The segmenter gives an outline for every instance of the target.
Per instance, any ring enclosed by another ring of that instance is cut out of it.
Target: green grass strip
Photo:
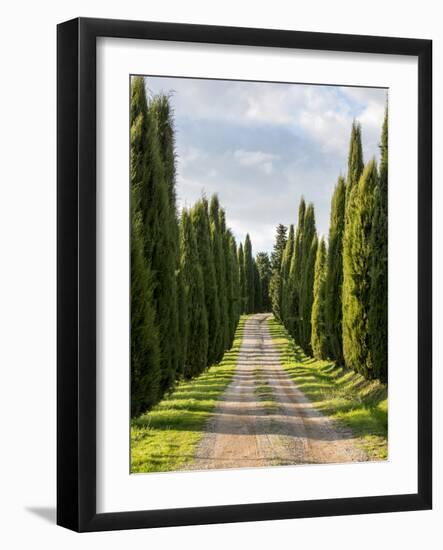
[[[254,370],[255,382],[255,386],[254,393],[257,397],[261,404],[265,412],[268,414],[276,413],[279,409],[272,387],[268,381],[263,373],[261,368],[257,368]]]
[[[178,470],[185,464],[191,463],[197,445],[204,434],[205,426],[219,399],[231,381],[235,371],[245,323],[249,316],[243,315],[239,322],[232,348],[225,353],[222,361],[191,381],[183,381],[152,410],[131,421],[131,473],[162,472]]]
[[[353,434],[358,438],[358,443],[366,452],[370,460],[381,460],[387,458],[388,450],[387,440],[388,424],[388,411],[387,386],[382,384],[378,381],[367,381],[360,374],[337,367],[333,361],[319,360],[306,356],[300,347],[295,344],[292,338],[281,324],[273,318],[269,318],[268,323],[273,341],[280,354],[282,365],[292,379],[311,401],[319,411],[352,430]]]

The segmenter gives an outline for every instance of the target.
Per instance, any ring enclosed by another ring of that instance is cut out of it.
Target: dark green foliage
[[[262,295],[262,288],[260,276],[255,259],[253,261],[254,285],[254,312],[263,312]]]
[[[285,324],[291,315],[290,309],[289,290],[290,286],[289,279],[289,275],[294,246],[294,227],[291,223],[289,230],[287,241],[282,257],[281,268],[280,272],[281,276],[281,319]]]
[[[313,301],[311,319],[311,346],[314,357],[321,359],[327,359],[327,334],[325,318],[325,290],[327,254],[325,243],[323,237],[317,247],[314,277],[313,296]]]
[[[356,189],[363,171],[364,165],[361,138],[361,128],[359,124],[354,121],[352,126],[351,133],[348,157],[348,170],[346,182],[345,213],[345,222],[343,234],[343,244],[342,261],[344,264],[345,246],[345,241],[350,245],[352,239],[351,235],[355,212]],[[346,284],[347,288],[345,291],[343,282],[342,287],[342,347],[343,359],[348,369],[352,366],[347,362],[344,350],[344,335],[347,331],[343,323],[344,312],[347,307],[345,297],[349,291],[349,283]],[[345,280],[345,269],[343,266],[343,281]],[[350,343],[348,338],[348,348]]]
[[[243,246],[241,242],[238,249],[238,259],[239,281],[240,308],[240,313],[243,314],[246,312],[246,283],[245,279],[244,258]]]
[[[378,184],[378,176],[375,160],[371,160],[365,168],[357,186],[353,187],[349,195],[347,208],[351,210],[350,222],[345,231],[343,249],[343,349],[346,366],[360,373],[367,378],[374,378],[374,373],[370,342],[368,321],[371,279],[371,272],[372,248],[371,238],[374,213],[374,193]]]
[[[356,186],[359,180],[364,168],[361,135],[361,125],[354,121],[352,126],[349,149],[348,160],[347,185],[348,191],[350,191],[352,187]]]
[[[195,204],[191,210],[191,218],[194,230],[195,237],[199,260],[203,275],[206,308],[208,320],[208,362],[210,365],[218,361],[219,357],[220,343],[220,307],[211,238],[208,205],[206,198],[203,198]]]
[[[371,352],[374,372],[374,376],[387,383],[388,339],[387,331],[388,325],[388,112],[386,108],[381,141],[381,155],[379,181],[375,195],[374,216],[371,237],[371,251],[372,255],[371,274],[371,285],[369,309],[369,325]]]
[[[207,365],[208,339],[208,328],[203,277],[198,255],[194,232],[189,213],[184,209],[181,216],[180,233],[181,270],[183,275],[183,282],[187,308],[187,330],[188,342],[185,361],[184,374],[187,379],[202,373]]]
[[[267,253],[263,252],[259,252],[255,257],[255,261],[259,276],[260,280],[261,294],[261,306],[263,312],[268,312],[272,311],[271,303],[269,293],[269,287],[271,275],[271,265],[269,257]]]
[[[285,318],[284,322],[287,329],[297,342],[300,342],[300,319],[299,315],[300,299],[300,292],[302,273],[302,248],[304,221],[306,209],[305,199],[301,196],[298,212],[298,216],[297,229],[295,234],[292,254],[287,284],[286,293],[288,304],[285,310]]]
[[[231,341],[230,346],[231,348],[240,317],[240,291],[239,270],[236,244],[235,239],[230,230],[227,231],[229,262],[229,269],[231,277],[232,292],[231,297],[231,302],[229,308],[230,313]]]
[[[306,354],[312,354],[311,341],[311,325],[313,298],[313,293],[314,273],[318,242],[316,234],[312,240],[310,249],[306,261],[301,282],[300,301],[299,315],[300,317],[300,344]]]
[[[130,133],[131,145],[130,165],[131,173],[131,184],[133,189],[136,186],[140,186],[145,177],[146,169],[145,163],[147,144],[147,140],[148,120],[146,95],[144,85],[144,79],[140,77],[133,77],[131,83],[131,111],[130,109],[131,123]]]
[[[232,332],[231,317],[233,294],[233,282],[232,278],[229,252],[229,236],[227,232],[226,224],[225,211],[221,208],[219,208],[219,224],[222,247],[225,281],[226,305],[226,309],[227,313],[226,318],[226,322],[224,326],[224,350],[228,350],[231,346],[232,338]]]
[[[180,378],[198,376],[209,366],[221,360],[225,351],[231,347],[241,314],[272,310],[305,352],[321,359],[330,358],[370,378],[387,381],[387,251],[388,122],[386,113],[382,134],[380,177],[374,160],[364,168],[360,124],[353,122],[349,150],[347,179],[339,177],[332,199],[328,249],[323,239],[318,243],[313,205],[300,200],[297,229],[278,224],[272,257],[259,252],[254,259],[249,233],[238,248],[217,197],[199,200],[190,210],[183,210],[179,225],[176,202],[176,170],[174,124],[169,98],[163,94],[147,100],[144,78],[134,76],[131,87],[131,157],[130,162],[131,184],[131,416],[137,416],[153,407]]]
[[[174,128],[172,112],[170,105],[169,98],[162,94],[152,100],[150,107],[157,123],[157,133],[158,137],[160,154],[163,167],[163,173],[168,189],[169,201],[172,206],[172,210],[174,215],[176,214],[176,199],[175,180],[176,176],[175,157],[175,145]],[[177,235],[178,233],[178,223],[177,225]]]
[[[342,296],[343,274],[343,239],[345,220],[346,187],[344,178],[340,176],[333,194],[331,206],[328,253],[327,257],[325,305],[325,316],[328,338],[328,355],[340,365],[343,365],[342,320]]]
[[[282,258],[286,244],[287,227],[282,224],[279,224],[276,229],[276,238],[273,251],[271,255],[271,263],[272,273],[270,283],[270,294],[272,309],[275,316],[279,319],[281,319],[281,294],[282,290],[281,269]]]
[[[311,352],[311,320],[313,297],[313,293],[314,271],[318,241],[316,231],[314,208],[311,202],[306,209],[304,216],[303,232],[300,245],[301,263],[300,289],[299,300],[299,327],[298,331],[300,344],[303,349],[307,354]]]
[[[141,218],[140,212],[138,212],[133,198],[131,206],[132,213],[131,226],[131,416],[135,416],[152,407],[158,400],[160,396],[160,356],[155,317],[155,310],[152,300],[152,277],[143,255],[143,244]]]
[[[165,177],[162,155],[166,157],[168,153],[161,150],[158,129],[158,111],[155,104],[147,104],[144,82],[144,78],[136,77],[132,79],[131,94],[131,187],[138,192],[143,229],[144,259],[151,270],[153,281],[153,299],[156,311],[160,348],[161,374],[161,393],[172,387],[176,379],[179,362],[176,343],[178,335],[178,312],[176,280],[177,264],[177,224],[175,208]]]
[[[177,275],[179,268],[179,230],[176,205],[175,178],[176,174],[175,163],[175,150],[174,129],[171,109],[168,97],[164,95],[159,95],[151,101],[148,107],[149,112],[155,125],[160,158],[162,166],[162,172],[167,193],[168,207],[165,211],[165,216],[161,233],[163,243],[165,247],[164,258],[159,267],[161,280],[158,285],[162,292],[162,300],[166,302],[165,309],[169,318],[165,321],[164,326],[167,333],[164,337],[162,349],[163,361],[167,366],[169,372],[164,373],[163,380],[164,390],[169,389],[175,381],[182,358],[179,357],[180,349],[176,344],[179,339],[179,312],[177,290]],[[170,362],[165,358],[169,354],[171,358]]]
[[[246,309],[246,313],[252,313],[255,311],[254,306],[255,291],[254,288],[254,270],[252,254],[252,247],[250,238],[248,233],[245,238],[244,251],[244,261],[245,281],[245,285]]]
[[[224,352],[229,342],[229,313],[227,297],[226,281],[223,234],[220,225],[220,210],[218,198],[215,194],[211,197],[209,213],[211,232],[211,236],[217,285],[217,291],[219,300],[220,322],[220,336],[217,341],[217,361],[221,360]]]
[[[178,330],[179,336],[177,341],[178,355],[177,378],[179,379],[184,377],[185,369],[185,364],[188,342],[188,330],[187,307],[186,291],[183,272],[180,264],[177,276],[177,285],[178,307]]]

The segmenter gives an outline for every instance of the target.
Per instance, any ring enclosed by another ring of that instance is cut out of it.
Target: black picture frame
[[[58,24],[57,35],[57,186],[58,190],[57,211],[57,286],[57,524],[78,532],[295,518],[431,509],[432,504],[432,184],[432,44],[431,40],[366,36],[167,23],[80,18]],[[96,41],[98,37],[127,38],[332,51],[405,55],[418,57],[418,417],[418,489],[417,494],[234,505],[112,513],[96,513],[96,506],[96,195]]]

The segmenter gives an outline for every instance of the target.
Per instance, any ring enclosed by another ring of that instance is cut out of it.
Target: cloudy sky
[[[233,81],[154,77],[147,77],[148,94],[169,93],[175,114],[177,161],[177,193],[179,207],[190,206],[204,193],[209,197],[213,193],[217,193],[226,212],[227,223],[240,242],[249,231],[254,252],[272,250],[276,224],[296,223],[298,205],[301,195],[314,203],[318,232],[327,236],[331,195],[339,173],[345,174],[349,138],[352,121],[356,119],[361,123],[365,162],[373,156],[379,157],[378,149],[387,91],[383,89]]]

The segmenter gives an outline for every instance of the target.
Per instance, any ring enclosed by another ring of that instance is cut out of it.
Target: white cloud
[[[306,109],[301,112],[298,119],[300,125],[310,137],[317,141],[325,150],[342,152],[347,148],[349,129],[352,122],[352,118],[341,113],[331,109],[327,109],[323,111],[315,111]]]
[[[255,251],[272,249],[275,227],[279,223],[296,223],[298,204],[301,194],[315,205],[317,228],[324,235],[328,231],[331,195],[339,173],[345,173],[351,123],[355,118],[361,122],[365,161],[377,154],[386,100],[386,91],[381,89],[203,80],[148,77],[148,85],[154,92],[175,90],[171,100],[175,113],[178,158],[177,191],[179,207],[192,205],[202,194],[218,193],[221,203],[226,210],[227,222],[241,241],[249,231]]]
[[[190,145],[183,148],[179,151],[179,161],[182,167],[184,168],[188,166],[197,161],[201,161],[203,159],[207,157],[207,153],[199,148]]]
[[[239,149],[235,150],[233,156],[238,161],[240,165],[247,167],[256,167],[263,171],[265,174],[270,175],[273,170],[273,162],[281,157],[277,155],[260,151],[250,151]]]

